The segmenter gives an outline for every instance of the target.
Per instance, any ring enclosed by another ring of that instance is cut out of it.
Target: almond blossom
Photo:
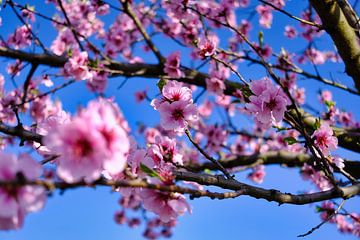
[[[175,81],[170,81],[163,87],[162,91],[163,99],[159,100],[155,98],[151,103],[155,110],[158,110],[160,113],[160,123],[162,127],[166,130],[171,130],[180,133],[184,132],[185,128],[190,124],[195,123],[198,119],[198,112],[196,107],[193,103],[192,96],[192,91],[188,88],[183,86],[182,84]]]
[[[26,185],[28,186],[10,187],[0,187],[0,229],[4,230],[15,229],[19,229],[23,224],[25,215],[31,212],[35,212],[39,210],[44,206],[46,199],[45,188],[38,186],[34,186]],[[2,152],[0,152],[0,181],[12,181],[17,179],[20,173],[26,180],[36,180],[41,174],[41,166],[29,156],[24,154],[19,156],[18,158],[13,155]]]
[[[338,140],[337,139],[333,134],[334,134],[332,128],[326,123],[322,123],[319,129],[315,130],[311,137],[314,139],[314,142],[316,146],[320,149],[325,156],[329,155],[331,151],[336,149],[338,144]]]
[[[57,172],[60,177],[68,182],[75,182],[83,179],[88,182],[98,179],[104,170],[112,174],[120,173],[124,169],[129,148],[129,141],[126,130],[127,126],[123,119],[121,114],[116,106],[107,100],[101,99],[89,103],[87,108],[82,110],[74,117],[69,122],[59,125],[45,137],[45,144],[52,152],[61,155],[57,160]]]
[[[180,69],[180,52],[178,51],[170,54],[166,60],[164,70],[165,73],[169,75],[169,77],[174,78],[180,78],[184,76],[184,74]]]
[[[67,74],[73,77],[77,80],[83,80],[92,78],[92,74],[89,69],[87,65],[89,60],[88,59],[88,53],[84,51],[85,52],[74,51],[68,61],[64,66],[64,69]]]
[[[259,23],[262,27],[266,28],[270,28],[272,23],[273,17],[272,13],[272,9],[270,6],[266,5],[261,5],[257,6],[256,10],[260,16]]]
[[[154,190],[147,189],[143,189],[140,193],[140,195],[143,200],[143,204],[144,208],[148,210],[153,212],[159,216],[161,221],[168,222],[175,219],[180,215],[182,215],[187,212],[191,212],[191,209],[183,195],[176,193],[164,193]]]
[[[246,108],[250,113],[255,115],[255,119],[259,125],[265,128],[269,127],[272,124],[277,124],[281,122],[284,116],[286,110],[286,106],[290,104],[287,97],[280,87],[274,86],[268,78],[264,78],[256,81],[253,81],[250,85],[250,89],[255,94],[249,97],[250,103],[246,103]]]

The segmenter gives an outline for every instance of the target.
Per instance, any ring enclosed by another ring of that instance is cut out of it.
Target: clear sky
[[[319,216],[315,211],[315,204],[311,206],[298,206],[286,205],[278,206],[274,203],[247,197],[241,197],[231,200],[221,200],[197,199],[189,202],[193,208],[192,215],[187,214],[179,219],[173,238],[177,240],[218,239],[296,239],[296,236],[306,232],[320,222]],[[76,239],[99,240],[140,239],[143,226],[133,229],[115,224],[113,220],[113,213],[120,208],[117,202],[119,198],[119,193],[110,193],[110,188],[98,188],[96,189],[80,189],[67,191],[62,195],[56,192],[49,198],[45,207],[42,211],[30,214],[26,217],[24,228],[18,231],[0,232],[0,240],[71,240]],[[153,125],[159,121],[159,115],[147,103],[135,104],[133,93],[138,90],[149,88],[150,96],[156,96],[156,79],[142,79],[136,78],[130,79],[120,90],[116,89],[125,78],[110,79],[106,95],[115,97],[131,127],[135,130],[137,121]],[[287,169],[279,167],[267,167],[267,174],[264,183],[260,186],[268,188],[276,188],[283,191],[298,193],[305,190],[314,189],[309,183],[303,181],[298,174],[298,169]],[[64,109],[73,113],[79,105],[84,105],[95,95],[87,91],[84,83],[79,82],[59,92],[54,96],[62,99]],[[265,41],[271,45],[274,50],[278,51],[283,43],[279,39],[284,40],[282,33],[286,22],[297,26],[297,22],[292,21],[278,13],[274,14],[273,30],[264,30]],[[340,234],[337,230],[335,225],[326,224],[306,239],[356,239],[351,236]],[[11,14],[10,7],[0,12],[3,22],[0,31],[1,36],[6,38],[15,27],[20,25],[19,21]],[[308,103],[316,103],[316,92],[320,89],[333,89],[312,80],[300,80],[299,85],[311,89],[307,93]],[[35,28],[41,39],[48,43],[55,38],[55,31],[49,24],[41,25],[45,22],[37,17],[39,24],[35,24]],[[334,91],[335,101],[342,107],[348,109],[350,103],[359,104],[359,97],[349,95],[339,91]],[[245,64],[240,66],[239,71],[248,79],[256,79],[265,75],[264,69],[249,66]],[[166,55],[173,50],[175,45],[168,39],[157,37],[154,42],[161,45],[161,51]],[[36,9],[51,17],[54,8],[39,1],[18,1],[24,3],[36,4]],[[320,68],[326,77],[328,71],[337,72],[340,77],[348,78],[341,74],[343,67],[333,64],[327,64]],[[296,13],[306,5],[308,1],[300,0],[293,0],[288,3],[290,12]],[[350,199],[345,205],[346,209],[360,211],[360,200]],[[295,40],[285,45],[293,51],[301,51],[305,45],[297,45],[302,42]],[[329,49],[333,48],[328,38],[317,42],[320,48]],[[5,68],[8,62],[2,59],[0,73],[5,74],[5,78],[9,83],[9,77],[5,72]],[[346,157],[358,160],[358,156],[350,152],[341,151]],[[186,52],[182,48],[182,63],[189,64]],[[359,121],[360,111],[358,107],[353,107],[353,112]],[[238,180],[247,182],[245,172],[238,176]],[[25,79],[27,69],[16,81],[20,83]],[[110,15],[104,19],[107,24],[113,19],[114,15]],[[247,123],[236,122],[237,126],[246,126]],[[257,26],[255,28],[252,39],[256,39]],[[145,61],[152,61],[153,57],[145,56]],[[244,12],[239,12],[238,17],[244,16]],[[224,32],[222,40],[228,36]],[[307,69],[314,72],[310,65]],[[213,121],[220,118],[213,116]],[[252,0],[252,6],[257,1]],[[42,71],[38,70],[37,75]],[[117,0],[112,3],[117,4]],[[333,70],[336,65],[337,69]]]

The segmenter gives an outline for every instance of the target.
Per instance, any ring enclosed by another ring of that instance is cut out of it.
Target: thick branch
[[[32,141],[39,142],[37,143],[42,143],[42,140],[43,136],[30,131],[26,130],[21,126],[14,127],[8,126],[2,123],[0,123],[0,132],[4,133],[8,135],[19,137],[21,140]]]
[[[264,165],[283,165],[289,167],[299,167],[303,166],[303,164],[308,162],[314,158],[310,155],[305,153],[297,153],[280,150],[281,151],[268,151],[268,152],[250,155],[243,155],[234,157],[224,160],[219,161],[224,168],[230,168],[263,164]],[[351,161],[345,160],[345,166],[344,170],[356,179],[360,179],[360,161]],[[210,162],[204,162],[206,163],[189,165],[188,167],[192,170],[196,172],[204,171],[206,169],[213,170],[217,170],[217,166]]]
[[[198,174],[186,172],[175,172],[176,179],[180,180],[193,181],[198,183],[202,185],[207,185],[216,186],[220,187],[224,189],[228,189],[236,191],[242,191],[242,195],[246,195],[255,198],[260,199],[264,199],[268,201],[274,201],[280,204],[286,203],[289,204],[301,205],[327,200],[337,198],[350,198],[356,195],[360,194],[360,183],[351,186],[339,188],[334,188],[330,190],[326,191],[307,194],[299,194],[297,195],[288,193],[284,193],[277,190],[271,189],[266,189],[258,187],[252,186],[230,179],[225,179],[224,177],[205,174]]]
[[[335,44],[339,53],[343,60],[345,64],[347,74],[352,77],[356,87],[360,92],[360,48],[356,34],[354,29],[348,22],[344,14],[337,1],[331,0],[310,0],[311,3],[320,17],[322,21],[323,25],[325,29],[331,37]]]

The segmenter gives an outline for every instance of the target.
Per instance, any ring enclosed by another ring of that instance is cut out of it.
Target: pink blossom
[[[184,85],[180,82],[174,81],[170,81],[163,87],[162,92],[163,96],[168,100],[172,102],[177,101],[182,101],[189,102],[190,104],[192,97],[192,92],[190,88],[183,86]]]
[[[160,220],[164,222],[168,222],[172,220],[175,220],[178,216],[182,215],[187,212],[191,213],[191,209],[183,195],[176,193],[168,194],[170,193],[164,193],[154,190],[146,189],[142,189],[140,193],[141,199],[143,200],[143,204],[144,208],[148,210],[153,212],[159,216]]]
[[[76,79],[77,80],[83,80],[92,78],[92,74],[89,70],[87,65],[88,63],[88,54],[86,51],[82,52],[75,51],[73,54],[65,64],[64,67],[65,72]]]
[[[203,130],[202,131],[205,136],[207,139],[206,148],[211,152],[218,152],[220,151],[222,146],[225,145],[226,145],[227,137],[227,132],[223,127],[216,125],[208,125],[210,126],[205,126]]]
[[[311,62],[312,63],[316,65],[320,65],[325,63],[326,59],[326,55],[322,52],[314,48],[310,48],[305,51],[305,55]]]
[[[32,38],[30,30],[31,30],[31,26],[29,25],[24,25],[16,29],[15,33],[9,36],[7,43],[12,46],[16,49],[19,49],[24,48],[31,45],[31,42]]]
[[[333,135],[333,131],[331,127],[326,123],[322,123],[319,129],[315,130],[311,137],[314,139],[314,142],[316,146],[320,149],[325,156],[329,155],[331,151],[336,149],[338,144],[338,142],[337,138]]]
[[[212,112],[213,106],[212,102],[208,100],[205,100],[198,108],[199,114],[204,117],[208,117],[210,116]]]
[[[161,122],[160,120],[161,126],[164,130],[168,130],[174,131],[180,133],[184,131],[188,124],[194,122],[198,120],[198,115],[197,110],[195,106],[192,102],[192,91],[188,88],[183,86],[182,84],[175,81],[169,81],[162,89],[163,98],[161,100],[155,99],[150,103],[154,108],[160,112]]]
[[[260,15],[259,24],[265,28],[270,28],[272,23],[273,16],[272,13],[272,9],[270,6],[266,5],[258,5],[256,8],[257,13]]]
[[[332,161],[335,165],[337,167],[340,169],[343,169],[345,167],[344,160],[344,159],[338,156],[333,156],[332,159]]]
[[[282,121],[286,108],[289,103],[287,97],[280,87],[274,86],[269,79],[265,78],[261,80],[254,81],[250,84],[250,88],[255,95],[249,96],[250,103],[246,103],[246,107],[251,114],[255,114],[255,118],[258,123],[265,128],[272,124],[276,124]]]
[[[305,88],[301,88],[295,87],[292,92],[292,94],[295,100],[298,104],[303,105],[305,102]]]
[[[248,175],[248,178],[252,181],[256,183],[261,184],[263,182],[265,175],[266,175],[264,166],[263,165],[259,165],[253,168],[253,172]]]
[[[18,59],[12,64],[8,64],[7,69],[6,68],[7,73],[13,76],[19,76],[20,74],[20,72],[23,67],[23,66],[22,62]]]
[[[92,71],[91,73],[92,75],[93,76],[88,79],[87,80],[87,86],[91,91],[99,93],[103,93],[105,91],[107,84],[108,73],[105,71],[96,71],[98,72]],[[102,65],[101,67],[103,67]]]
[[[35,212],[39,210],[44,206],[46,199],[45,191],[42,187],[36,186],[23,186],[21,187],[15,187],[11,188],[5,187],[0,187],[0,229],[4,230],[15,229],[19,229],[23,224],[25,215],[30,212]],[[19,172],[28,180],[34,180],[41,175],[41,166],[27,155],[20,155],[18,159],[13,155],[0,152],[0,181],[11,181],[16,179]]]
[[[301,174],[304,179],[312,181],[319,189],[323,191],[328,190],[332,188],[332,185],[327,178],[324,173],[325,172],[320,171],[316,171],[313,167],[307,164],[304,164],[303,168],[301,170]]]
[[[332,97],[332,93],[330,91],[326,90],[322,91],[321,90],[321,95],[319,97],[319,101],[322,103],[329,102],[333,100]]]
[[[165,102],[160,106],[159,110],[161,118],[160,122],[162,127],[166,130],[173,130],[177,132],[183,132],[189,123],[195,122],[198,118],[196,106],[184,101],[177,101],[172,103]]]
[[[147,143],[155,143],[155,141],[156,137],[161,135],[160,131],[155,128],[146,128],[145,133],[144,131],[145,138]]]
[[[225,85],[224,79],[222,77],[220,73],[214,72],[210,78],[206,78],[206,86],[207,90],[214,93],[218,95],[222,95],[224,90],[225,90],[226,86]]]
[[[247,7],[249,3],[249,0],[239,0],[239,6],[242,7]]]
[[[285,30],[284,34],[287,38],[292,39],[296,37],[298,33],[297,32],[295,28],[291,26],[287,25],[286,27],[285,25]]]
[[[147,90],[142,90],[144,91],[139,91],[135,92],[135,98],[136,102],[140,103],[141,102],[145,99],[147,98]]]
[[[46,117],[44,117],[42,121],[38,122],[37,126],[36,127],[36,132],[39,134],[46,135],[54,129],[59,126],[70,121],[70,117],[69,116],[65,111],[59,110],[59,111],[52,114],[50,114]],[[47,147],[36,142],[32,143],[36,149],[40,154],[44,155],[48,155],[55,154]]]
[[[25,5],[26,9],[23,9],[21,12],[22,17],[26,18],[33,22],[35,22],[35,16],[33,12],[35,9],[36,8],[26,5],[26,7]]]
[[[58,167],[57,170],[59,176],[68,182],[74,182],[83,179],[89,182],[93,181],[99,178],[103,170],[111,174],[118,174],[124,169],[130,145],[126,130],[127,125],[123,125],[124,123],[121,114],[116,106],[110,102],[102,99],[95,101],[90,102],[87,108],[81,111],[69,122],[58,126],[44,138],[46,145],[51,151],[61,155],[57,160]]]
[[[351,233],[353,229],[353,225],[346,221],[346,220],[345,216],[341,215],[337,214],[339,215],[336,215],[335,219],[337,226],[340,231],[340,232],[347,233]]]
[[[180,52],[178,51],[176,52],[174,52],[168,56],[165,63],[164,72],[170,76],[168,77],[175,78],[180,78],[184,76],[184,74],[180,69]]]
[[[269,58],[271,56],[272,52],[272,48],[268,45],[266,44],[262,46],[260,46],[256,43],[253,43],[253,44],[256,49],[258,53],[259,54],[264,58]]]
[[[55,54],[60,56],[61,55],[65,52],[71,49],[72,46],[76,44],[76,42],[74,36],[70,30],[69,29],[65,29],[60,31],[59,30],[57,38],[53,41],[51,46],[50,48],[53,52]]]
[[[212,55],[215,53],[219,40],[216,35],[212,35],[207,38],[202,38],[199,43],[198,47],[199,49],[197,53],[203,59]]]

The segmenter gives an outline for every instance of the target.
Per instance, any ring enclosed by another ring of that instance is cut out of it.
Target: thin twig
[[[335,211],[331,214],[323,221],[321,223],[314,227],[310,230],[304,234],[299,235],[296,237],[303,237],[307,236],[311,234],[316,230],[320,228],[321,226],[327,222],[339,212],[344,204],[346,200],[347,199],[344,199]]]
[[[233,175],[232,177],[227,170],[215,159],[205,152],[195,141],[191,136],[189,130],[187,130],[186,128],[185,133],[190,141],[198,150],[204,157],[212,162],[217,165],[218,169],[229,179],[233,179]]]

